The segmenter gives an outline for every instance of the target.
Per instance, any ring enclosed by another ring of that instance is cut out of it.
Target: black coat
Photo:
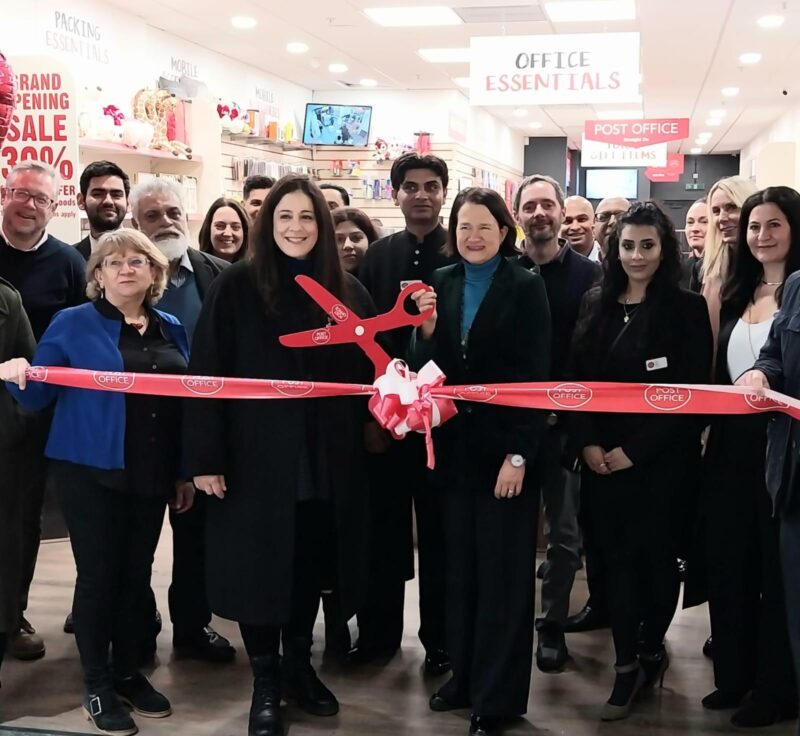
[[[355,612],[363,593],[366,568],[367,497],[364,477],[363,426],[368,416],[364,398],[265,400],[194,400],[186,403],[184,432],[186,460],[189,476],[222,474],[226,477],[227,493],[223,500],[211,497],[207,518],[207,560],[208,592],[212,609],[222,617],[254,624],[282,624],[289,620],[292,592],[295,522],[301,452],[304,448],[315,484],[332,499],[335,516],[340,598],[347,618]],[[280,346],[278,339],[281,334],[324,326],[325,318],[306,294],[291,282],[286,288],[279,315],[268,315],[256,286],[252,264],[246,260],[229,266],[214,282],[205,299],[194,337],[190,368],[193,374],[270,379],[371,383],[372,369],[356,345],[293,349]],[[375,313],[368,295],[355,279],[348,276],[345,302],[364,317]]]
[[[29,420],[5,388],[4,384],[0,382],[0,485],[0,633],[13,631],[18,624],[20,572],[22,565],[22,495],[24,487],[17,476],[19,469],[19,459],[18,446],[24,439]],[[0,362],[19,357],[32,360],[35,347],[32,331],[24,310],[19,293],[6,281],[0,278]]]
[[[599,544],[607,548],[636,548],[645,544],[676,548],[685,543],[689,533],[687,513],[696,485],[703,418],[689,414],[573,413],[570,418],[578,448],[596,444],[608,451],[620,446],[634,466],[607,476],[596,475],[585,465],[582,474],[582,506]],[[707,383],[711,374],[712,336],[705,299],[688,291],[673,289],[659,296],[654,295],[637,308],[623,331],[623,305],[604,305],[598,288],[586,293],[569,372],[576,381],[633,382],[646,384]],[[648,371],[647,362],[664,358],[664,367]]]
[[[206,294],[215,278],[226,268],[230,265],[228,262],[215,256],[198,250],[194,248],[189,248],[187,252],[190,261],[193,267],[196,284],[201,300],[205,298]]]
[[[514,263],[502,259],[474,319],[465,353],[462,347],[461,328],[465,275],[464,265],[460,263],[434,271],[432,279],[437,296],[438,321],[431,339],[426,341],[414,335],[410,352],[411,367],[419,368],[432,358],[446,375],[449,385],[545,381],[550,369],[550,316],[543,279]],[[543,412],[478,403],[459,402],[459,415],[434,430],[440,475],[463,465],[462,459],[482,464],[492,463],[498,471],[507,454],[521,454],[532,464],[535,459],[545,417]]]
[[[89,258],[91,254],[91,245],[90,236],[88,235],[77,243],[73,244],[73,246],[88,263]]]
[[[766,373],[771,388],[793,397],[800,397],[800,273],[793,273],[785,283],[781,307],[774,320],[769,337],[753,367]],[[768,423],[768,443],[766,469],[766,485],[776,511],[786,507],[791,500],[789,496],[795,485],[794,480],[800,456],[800,425],[784,413],[775,413]]]

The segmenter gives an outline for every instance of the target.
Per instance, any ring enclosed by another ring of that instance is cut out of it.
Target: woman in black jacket
[[[730,720],[737,726],[766,726],[797,714],[797,699],[790,650],[780,566],[778,522],[774,517],[765,479],[766,436],[769,414],[713,417],[706,454],[702,508],[709,607],[712,631],[715,691],[703,698],[704,707],[714,710],[739,708]],[[800,268],[800,194],[788,187],[770,187],[749,197],[742,206],[736,245],[731,253],[729,278],[724,286],[714,382],[729,385],[754,364],[768,336],[776,312],[781,304],[785,279]]]
[[[207,515],[207,589],[213,612],[238,622],[255,677],[249,736],[274,736],[282,733],[279,643],[283,631],[283,695],[295,698],[302,709],[318,716],[338,713],[338,700],[318,679],[310,662],[312,632],[322,590],[337,590],[344,620],[352,616],[362,599],[367,563],[366,537],[368,514],[363,458],[364,426],[369,416],[363,399],[334,397],[320,399],[209,401],[189,401],[184,435],[188,468],[198,488],[214,496]],[[332,219],[320,189],[307,176],[289,175],[278,181],[260,211],[251,243],[251,258],[233,264],[214,281],[203,305],[194,340],[190,371],[202,375],[280,379],[291,392],[291,381],[372,382],[372,373],[366,358],[355,345],[327,346],[306,350],[283,347],[278,341],[282,334],[324,327],[328,317],[293,280],[298,273],[311,276],[365,318],[375,313],[370,298],[355,278],[343,273],[339,261]]]
[[[603,721],[627,717],[636,692],[662,678],[669,661],[662,641],[674,615],[679,593],[678,557],[681,526],[686,524],[687,492],[699,463],[701,422],[695,416],[668,413],[686,404],[691,394],[681,388],[645,388],[645,399],[657,410],[655,414],[608,414],[576,413],[573,418],[577,446],[582,448],[582,516],[607,561],[609,608],[616,655],[615,687],[601,714]],[[571,372],[576,380],[653,384],[706,383],[710,377],[712,338],[707,309],[701,296],[679,289],[681,274],[680,250],[672,223],[653,202],[634,205],[618,222],[616,239],[611,237],[602,286],[587,293],[574,342]]]
[[[501,720],[526,713],[531,671],[534,604],[534,569],[539,493],[529,468],[534,465],[544,421],[542,412],[465,402],[456,417],[436,431],[437,479],[443,503],[447,582],[447,644],[454,676],[429,701],[433,711],[472,707],[470,734],[495,734]],[[433,292],[419,291],[413,295],[421,311],[435,306],[432,316],[413,334],[409,359],[415,369],[434,359],[452,384],[470,384],[545,381],[549,369],[550,319],[543,279],[505,258],[514,255],[516,227],[501,197],[490,189],[472,188],[460,192],[452,206],[446,250],[459,253],[462,262],[434,271]]]

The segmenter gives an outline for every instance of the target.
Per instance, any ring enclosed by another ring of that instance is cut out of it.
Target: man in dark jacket
[[[97,241],[103,233],[115,230],[121,227],[128,210],[128,196],[130,192],[130,181],[128,175],[117,165],[108,161],[95,161],[86,166],[81,175],[79,185],[80,191],[77,197],[78,207],[86,213],[90,228],[89,234],[73,246],[87,262],[92,251],[96,248]]]
[[[190,247],[188,224],[181,188],[172,180],[158,178],[135,186],[130,192],[130,205],[134,226],[148,236],[171,262],[167,288],[158,305],[160,309],[177,317],[186,330],[190,345],[205,296],[213,280],[228,264],[220,259]],[[179,515],[170,510],[169,518],[173,531],[173,573],[169,596],[170,617],[173,624],[173,644],[178,655],[220,662],[231,661],[236,653],[233,647],[210,626],[211,613],[206,594],[205,569],[205,516],[207,504],[205,494],[197,494],[192,509]]]
[[[46,228],[56,212],[59,187],[58,175],[50,166],[27,160],[11,171],[2,190],[3,216],[0,238],[0,274],[18,290],[35,338],[39,340],[57,311],[85,302],[85,262],[74,249],[48,233]],[[44,450],[49,430],[49,412],[45,411],[30,418],[25,429],[25,440],[19,444],[19,450],[15,457],[22,500],[22,546],[19,600],[19,630],[9,637],[9,653],[18,659],[31,660],[45,656],[45,644],[25,617],[30,586],[34,575],[41,534],[41,517],[45,491],[46,463],[44,459]]]
[[[7,391],[4,384],[0,381],[0,467],[4,468],[0,476],[0,665],[7,646],[9,636],[15,635],[19,629],[19,595],[22,566],[22,495],[23,487],[18,480],[19,465],[15,460],[19,444],[24,438],[27,418]],[[35,346],[33,335],[18,292],[6,281],[0,278],[0,362],[19,357],[31,360]]]

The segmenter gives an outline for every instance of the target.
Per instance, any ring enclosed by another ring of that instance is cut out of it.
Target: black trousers
[[[714,646],[714,678],[717,689],[744,692],[752,689],[755,698],[767,702],[794,703],[797,698],[787,622],[779,543],[779,521],[772,517],[771,501],[764,487],[749,486],[743,489],[729,486],[726,494],[707,514],[707,543],[709,608]]]
[[[333,506],[324,501],[305,501],[297,504],[291,615],[289,620],[282,626],[275,626],[238,622],[248,656],[252,657],[278,653],[282,633],[285,645],[303,641],[310,648],[322,591],[331,588],[336,569]]]
[[[526,713],[530,685],[533,641],[535,584],[534,576],[539,504],[539,493],[535,478],[527,476],[523,492],[512,499],[496,499],[493,492],[500,464],[495,467],[460,475],[457,481],[441,489],[444,517],[447,569],[447,645],[453,668],[453,696],[470,701],[475,714],[512,718]]]
[[[73,606],[75,633],[87,688],[91,692],[110,686],[112,674],[124,678],[136,671],[141,642],[147,630],[145,622],[153,559],[163,522],[166,492],[163,498],[148,498],[106,486],[92,469],[68,463],[52,462],[51,474],[69,534],[77,569],[77,578]],[[109,667],[109,648],[111,648],[111,667]]]
[[[371,499],[370,564],[365,602],[358,613],[359,647],[389,652],[398,649],[402,640],[405,584],[414,574],[412,523],[412,502],[417,528],[420,621],[419,638],[427,652],[445,648],[445,548],[440,494],[432,487],[426,470],[424,440],[420,435],[410,435],[401,441],[392,443],[387,453],[369,457]]]

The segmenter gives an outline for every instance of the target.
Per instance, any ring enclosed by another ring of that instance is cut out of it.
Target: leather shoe
[[[116,693],[108,690],[96,693],[87,693],[85,697],[82,710],[86,719],[92,722],[99,732],[111,736],[132,736],[138,732],[138,728],[127,710],[120,701]]]
[[[9,636],[8,642],[7,651],[11,656],[19,660],[26,661],[36,660],[44,656],[46,651],[45,645],[43,640],[36,632],[29,622],[23,617],[18,631]]]
[[[71,612],[66,616],[63,628],[64,633],[71,634],[75,634],[74,627],[74,622],[73,613]]]
[[[546,673],[553,673],[562,671],[569,655],[563,632],[559,628],[551,626],[543,626],[538,633],[538,640],[536,654],[536,663],[539,670]]]
[[[434,649],[427,652],[425,657],[424,668],[426,673],[433,676],[439,676],[451,670],[451,664],[449,655],[444,649]]]
[[[753,699],[748,699],[730,718],[732,725],[739,727],[766,727],[784,720],[792,720],[797,717],[798,709],[796,705],[763,702]]]
[[[177,658],[199,659],[214,663],[225,663],[233,661],[236,651],[227,639],[219,634],[210,626],[206,626],[197,633],[187,636],[182,634],[173,637],[173,647]]]
[[[703,645],[702,650],[703,655],[710,659],[713,659],[713,645],[712,636],[709,636]]]
[[[608,628],[610,625],[607,615],[603,612],[587,604],[575,615],[568,617],[562,629],[564,633],[577,633],[586,632]]]
[[[549,560],[544,560],[538,567],[536,573],[536,577],[540,580],[544,580],[549,571],[551,564]]]
[[[473,714],[470,720],[469,736],[497,736],[500,731],[500,719],[492,717],[484,716]]]
[[[430,709],[436,712],[444,712],[466,708],[470,706],[469,698],[458,693],[457,688],[453,679],[451,679],[431,696],[429,703]]]
[[[709,710],[722,710],[738,708],[744,699],[746,692],[737,692],[720,690],[716,690],[703,698],[701,702],[703,707]]]

